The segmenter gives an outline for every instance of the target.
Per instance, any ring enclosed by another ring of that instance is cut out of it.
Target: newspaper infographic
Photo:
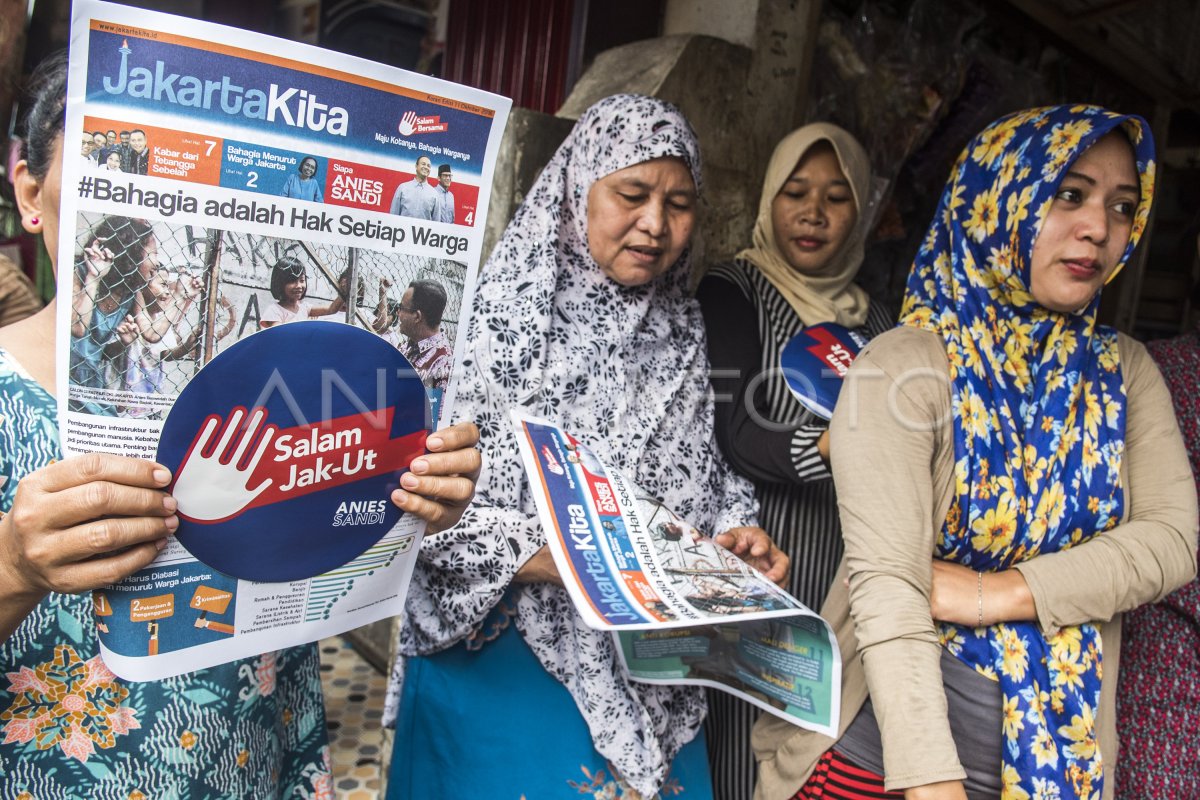
[[[775,584],[615,470],[609,469],[588,446],[557,426],[514,409],[511,414],[517,432],[523,461],[551,552],[573,602],[588,626],[613,632],[626,669],[634,680],[652,683],[705,685],[727,691],[795,724],[835,736],[840,712],[841,658],[836,638],[825,621]]]
[[[348,536],[347,519],[373,539],[342,563],[310,558],[308,545],[285,547],[256,580],[219,570],[174,538],[153,566],[94,596],[105,662],[130,680],[158,678],[326,636],[399,612],[422,528],[414,519],[394,513],[381,486],[407,467],[426,431],[452,420],[456,372],[478,267],[493,167],[511,101],[495,95],[309,46],[189,19],[86,0],[73,4],[59,253],[72,253],[58,277],[60,344],[58,356],[60,433],[65,454],[99,451],[156,459],[169,417],[190,385],[214,367],[214,401],[192,401],[188,414],[215,415],[213,436],[242,456],[254,433],[276,431],[263,462],[273,469],[272,487],[247,503],[254,514],[272,509],[283,534]],[[227,492],[205,491],[203,469],[219,470],[224,460],[196,456],[188,496],[237,507]],[[240,347],[265,348],[265,371],[217,366]],[[371,350],[389,364],[387,379],[341,374]],[[312,513],[297,497],[321,492],[345,492],[332,513]],[[353,424],[354,415],[394,414],[378,430]],[[357,481],[369,472],[376,488],[367,496]],[[347,438],[362,435],[373,443],[355,448]],[[391,385],[416,383],[417,394]],[[222,405],[235,396],[242,411]]]

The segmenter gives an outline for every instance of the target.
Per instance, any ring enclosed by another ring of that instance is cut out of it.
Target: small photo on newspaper
[[[612,631],[630,678],[649,683],[705,685],[726,691],[801,727],[835,736],[840,714],[841,657],[835,636],[824,620],[701,530],[697,529],[616,470],[608,468],[589,446],[553,423],[513,410],[511,414],[547,541],[565,585],[584,622],[595,629]]]

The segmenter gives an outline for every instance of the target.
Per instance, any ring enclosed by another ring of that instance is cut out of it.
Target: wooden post
[[[220,295],[219,288],[219,272],[217,267],[222,249],[223,232],[210,228],[207,237],[204,259],[204,280],[208,299],[202,311],[202,340],[196,344],[202,347],[201,355],[203,364],[207,364],[215,356],[216,341],[217,309]]]
[[[25,50],[25,36],[27,4],[24,0],[0,0],[0,42],[7,43],[4,52],[0,57],[0,135],[5,137],[10,128],[12,111],[20,88]]]
[[[769,157],[778,141],[803,120],[821,10],[821,0],[759,0],[748,82],[748,93],[753,99],[749,105],[751,120],[747,129],[753,140],[754,163],[758,170],[752,182],[756,188],[760,183]]]

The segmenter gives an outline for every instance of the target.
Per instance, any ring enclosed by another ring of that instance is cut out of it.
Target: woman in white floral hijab
[[[603,99],[585,113],[536,182],[482,272],[474,306],[458,413],[479,423],[485,464],[473,505],[456,528],[425,538],[410,593],[399,647],[405,663],[389,798],[465,797],[536,798],[582,794],[598,797],[712,796],[701,729],[705,706],[699,689],[630,683],[615,651],[613,637],[584,626],[555,570],[522,467],[507,412],[516,406],[559,423],[606,460],[703,530],[717,532],[772,578],[782,578],[787,560],[756,526],[752,488],[728,469],[713,440],[713,408],[701,315],[687,291],[690,267],[688,252],[700,179],[699,151],[691,127],[677,109],[653,98],[623,95]],[[395,676],[389,712],[396,714]]]

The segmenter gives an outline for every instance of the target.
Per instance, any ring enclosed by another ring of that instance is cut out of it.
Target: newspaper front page
[[[198,21],[86,0],[73,7],[63,179],[58,357],[60,433],[65,454],[101,451],[155,460],[165,421],[182,394],[207,365],[270,328],[300,321],[320,328],[312,342],[333,340],[320,332],[352,326],[401,354],[429,400],[424,429],[450,422],[466,317],[471,306],[494,163],[511,101],[487,93],[308,46]],[[330,635],[400,612],[422,527],[405,515],[357,556],[323,574],[284,582],[240,580],[197,559],[175,539],[148,569],[94,595],[104,661],[130,680],[159,678]],[[348,496],[337,523],[280,505],[273,533],[380,518],[390,503]],[[282,353],[279,363],[298,370],[323,348],[316,344]],[[307,394],[331,390],[314,376],[310,385],[294,377],[286,388],[302,407]],[[256,396],[247,373],[222,378],[231,389]],[[232,408],[212,408],[231,430],[245,425],[254,408],[234,422]],[[327,414],[291,436],[298,441],[333,421]],[[340,356],[353,363],[358,346]]]
[[[559,571],[577,609],[589,627],[612,631],[630,677],[643,682],[706,685],[732,693],[796,725],[835,736],[840,712],[841,658],[835,635],[820,617],[732,553],[615,470],[602,463],[591,448],[556,425],[515,410],[511,413],[544,531]]]

